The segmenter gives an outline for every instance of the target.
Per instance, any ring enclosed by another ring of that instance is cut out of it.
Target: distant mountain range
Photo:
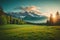
[[[22,19],[26,22],[35,23],[45,23],[47,19],[47,17],[42,15],[38,15],[33,12],[23,12],[25,13],[17,12],[18,13],[10,12],[12,13],[7,13],[7,15],[11,15],[13,17]]]

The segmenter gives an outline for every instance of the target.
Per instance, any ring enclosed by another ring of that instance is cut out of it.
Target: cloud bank
[[[18,9],[29,12],[33,12],[37,14],[41,14],[40,9],[40,7],[34,6],[29,6],[25,7],[19,7],[14,9]]]

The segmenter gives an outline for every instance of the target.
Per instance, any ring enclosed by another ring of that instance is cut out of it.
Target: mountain
[[[22,19],[26,21],[26,22],[35,23],[46,23],[47,19],[47,17],[42,15],[38,15],[33,12],[31,13],[30,11],[27,16],[24,17],[26,18]]]
[[[7,14],[17,18],[20,18],[27,22],[33,23],[37,23],[40,22],[38,23],[46,22],[45,19],[46,21],[47,17],[42,15],[38,15],[33,12],[28,12],[20,13],[22,12],[16,13],[15,13],[11,12],[13,13],[9,13]]]

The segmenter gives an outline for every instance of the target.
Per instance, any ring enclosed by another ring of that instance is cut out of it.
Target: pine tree
[[[56,25],[60,25],[60,16],[58,10],[56,14],[56,21],[57,19],[56,24]]]
[[[53,16],[52,18],[53,15],[51,13],[50,18],[50,25],[53,25]]]

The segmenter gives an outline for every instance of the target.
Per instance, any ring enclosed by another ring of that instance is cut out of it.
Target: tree
[[[50,22],[49,20],[50,25],[53,25],[53,15],[51,13],[50,18]]]
[[[60,15],[58,11],[56,13],[56,25],[60,25]]]
[[[25,22],[21,19],[17,19],[19,20],[18,23],[21,24],[25,24]]]
[[[2,25],[7,24],[7,20],[5,15],[1,15],[0,18],[0,25]]]
[[[0,7],[0,25],[7,24],[7,20],[4,12],[2,7]]]

